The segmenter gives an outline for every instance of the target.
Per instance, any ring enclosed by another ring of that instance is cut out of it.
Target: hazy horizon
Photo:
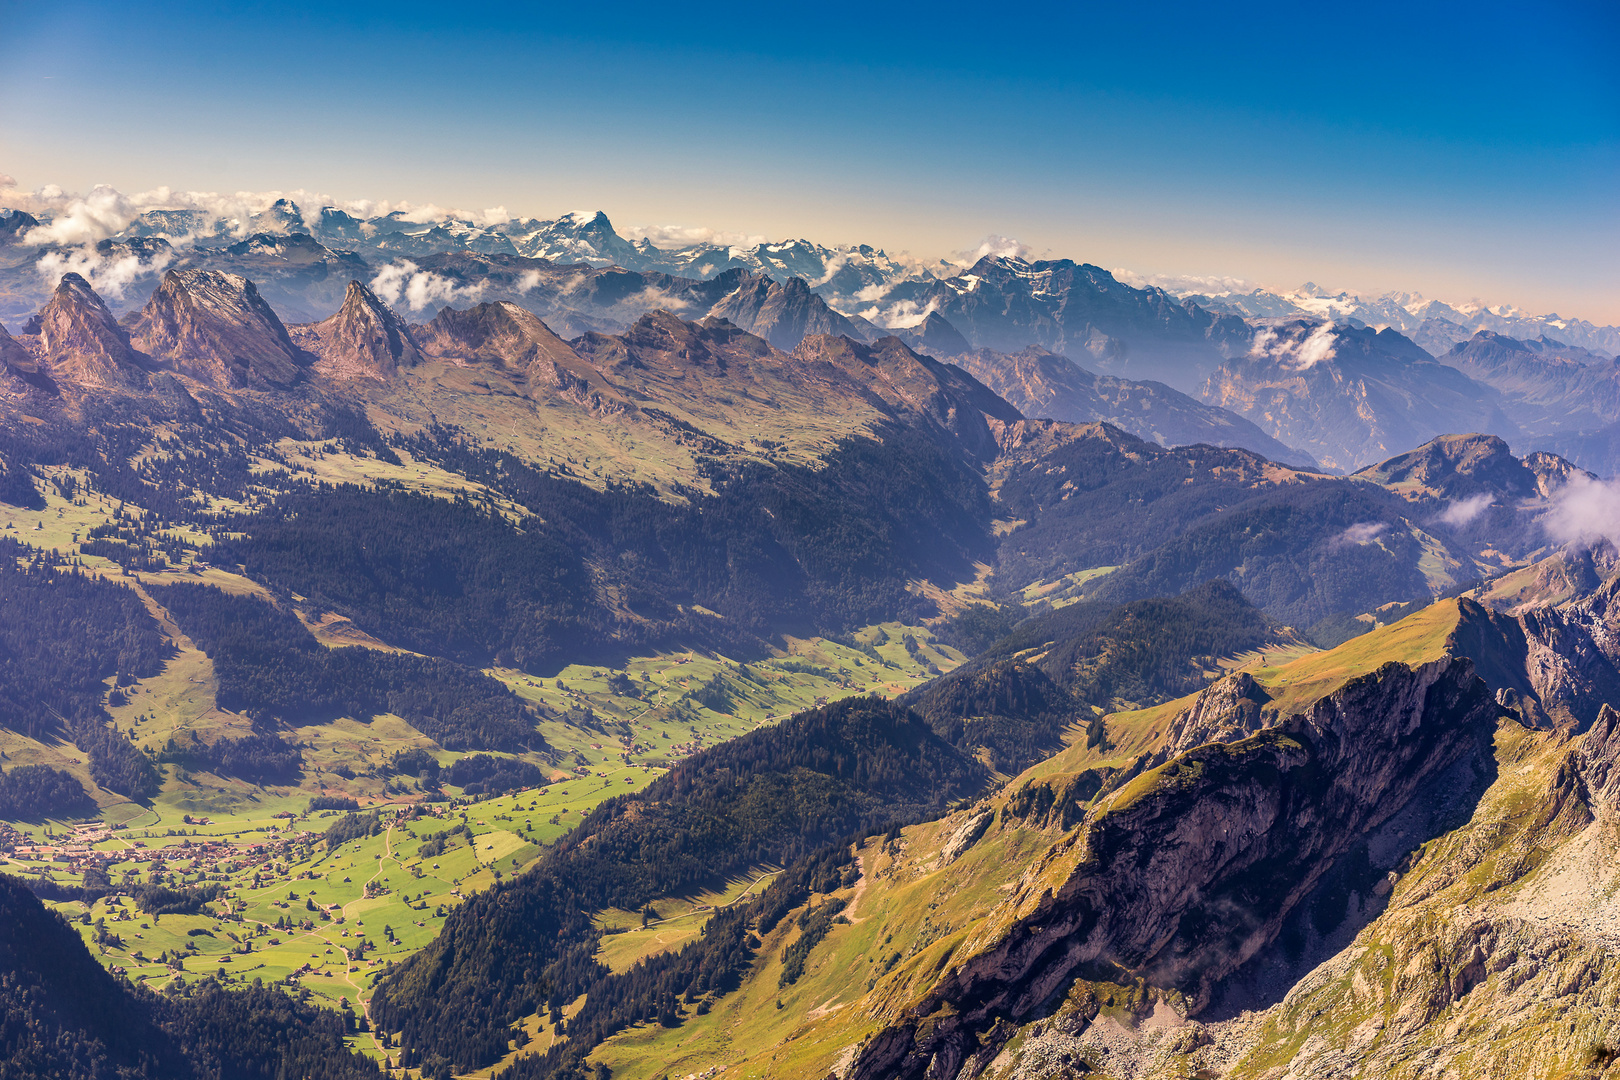
[[[1161,9],[1152,20],[1104,7],[1021,7],[988,20],[975,8],[939,6],[920,19],[907,10],[841,4],[787,14],[737,4],[707,10],[701,21],[653,4],[599,12],[495,6],[451,14],[433,5],[348,6],[340,13],[171,3],[160,16],[101,2],[14,12],[11,62],[0,76],[0,170],[26,188],[149,190],[162,185],[224,192],[298,189],[553,217],[573,207],[603,208],[622,230],[675,226],[745,237],[867,244],[933,261],[995,236],[1014,237],[1035,256],[1066,257],[1143,274],[1239,279],[1287,288],[1308,280],[1369,295],[1398,290],[1620,324],[1620,84],[1614,10],[1582,3],[1417,10],[1385,4],[1348,15],[1272,6],[1225,14],[1193,6]]]

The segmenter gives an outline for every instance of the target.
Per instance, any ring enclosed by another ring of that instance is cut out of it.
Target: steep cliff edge
[[[1452,657],[1413,668],[1394,663],[1347,683],[1303,712],[1236,742],[1205,744],[1144,773],[1098,803],[1083,824],[1027,870],[1003,908],[968,934],[930,990],[895,1010],[889,1024],[867,1041],[843,1075],[852,1078],[955,1076],[970,1057],[988,1063],[1011,1024],[1026,1020],[1082,972],[1102,969],[1116,982],[1136,980],[1180,996],[1192,1012],[1208,1001],[1214,985],[1275,938],[1285,916],[1358,839],[1403,808],[1422,785],[1439,775],[1490,729],[1498,708],[1468,660]]]

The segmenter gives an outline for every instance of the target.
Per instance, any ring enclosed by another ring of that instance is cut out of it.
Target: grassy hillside
[[[1032,898],[1031,881],[1058,880],[1079,853],[1064,839],[1072,826],[1042,808],[1099,790],[1096,777],[1126,767],[1162,745],[1171,720],[1195,700],[1192,695],[1146,710],[1112,714],[1106,718],[1108,742],[1092,747],[1081,741],[1011,780],[999,795],[936,822],[907,828],[897,838],[868,837],[854,851],[861,878],[826,895],[846,900],[849,925],[838,925],[812,950],[802,979],[781,986],[782,954],[799,932],[791,917],[765,936],[756,962],[738,991],[684,1013],[677,1029],[644,1024],[609,1040],[591,1056],[621,1077],[651,1078],[719,1066],[719,1076],[823,1076],[849,1060],[850,1051],[930,990],[954,957],[987,948],[1007,916],[1004,900],[1013,892]],[[1457,605],[1446,601],[1333,650],[1249,669],[1281,706],[1294,711],[1393,660],[1415,665],[1440,656],[1457,619]],[[1128,973],[1096,970],[1069,994],[1083,994],[1100,1021],[1134,1033],[1168,999]],[[1105,1060],[1093,1049],[1074,1058],[1109,1076]],[[1015,1053],[1028,1035],[1018,1033],[1007,1046]],[[826,901],[815,895],[800,912]]]

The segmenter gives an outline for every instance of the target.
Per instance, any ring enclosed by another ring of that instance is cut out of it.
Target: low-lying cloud
[[[129,288],[143,278],[159,274],[173,261],[172,253],[164,249],[145,262],[136,255],[126,251],[101,254],[92,245],[79,249],[46,251],[35,264],[35,269],[50,287],[54,288],[65,273],[76,273],[85,278],[96,292],[108,300],[123,300]]]
[[[1138,288],[1158,288],[1177,296],[1196,295],[1219,296],[1241,295],[1250,293],[1261,287],[1258,283],[1240,277],[1155,274],[1144,275],[1128,269],[1118,268],[1109,272],[1120,282]]]
[[[919,326],[929,315],[939,308],[938,300],[930,300],[924,305],[919,305],[916,301],[902,300],[885,306],[877,305],[861,310],[857,314],[861,317],[879,326],[890,329],[907,329]]]
[[[1480,516],[1492,504],[1492,495],[1481,493],[1469,497],[1451,502],[1437,515],[1437,520],[1444,524],[1455,527],[1465,526]]]
[[[1340,547],[1352,545],[1364,545],[1374,541],[1389,529],[1387,523],[1375,521],[1353,523],[1330,542],[1330,547]]]
[[[1250,357],[1270,359],[1285,367],[1300,371],[1307,370],[1319,363],[1333,359],[1336,352],[1336,330],[1331,322],[1315,324],[1309,331],[1297,326],[1284,328],[1266,327],[1257,333],[1251,343]]]
[[[408,260],[401,260],[381,268],[370,282],[370,288],[378,297],[391,306],[398,306],[403,302],[413,311],[419,311],[431,305],[475,301],[482,293],[482,286],[460,286],[447,277],[420,269],[418,265]]]
[[[1588,546],[1604,541],[1620,547],[1620,483],[1595,479],[1577,473],[1553,496],[1551,509],[1543,519],[1543,525],[1549,536],[1560,543]]]
[[[697,226],[673,225],[655,226],[632,226],[616,230],[625,238],[632,241],[645,239],[660,250],[672,250],[699,245],[711,245],[736,249],[750,249],[770,241],[765,236],[726,231]]]
[[[996,234],[990,234],[975,248],[956,253],[960,262],[965,265],[970,266],[985,257],[989,256],[1027,260],[1031,253],[1031,248],[1017,239]]]
[[[222,234],[238,239],[259,231],[278,231],[299,227],[261,218],[278,200],[286,200],[299,207],[299,222],[307,232],[315,229],[322,209],[330,206],[360,218],[398,213],[403,222],[426,224],[456,219],[484,226],[498,225],[511,217],[504,207],[468,211],[403,201],[334,199],[330,194],[302,189],[228,193],[173,190],[167,186],[130,194],[104,184],[82,193],[67,191],[54,184],[30,190],[19,187],[13,177],[0,173],[0,207],[21,210],[41,219],[42,224],[19,238],[23,243],[43,247],[93,244],[125,231],[146,211],[178,211],[181,224],[163,233],[172,242],[182,244]]]

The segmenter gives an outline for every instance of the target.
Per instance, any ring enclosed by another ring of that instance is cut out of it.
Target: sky
[[[549,217],[577,209],[603,209],[623,232],[674,225],[738,236],[869,243],[930,260],[974,248],[988,235],[1015,237],[1035,256],[1064,257],[1151,274],[1233,277],[1283,288],[1309,280],[1370,293],[1402,288],[1453,301],[1475,299],[1620,324],[1620,6],[1613,3],[1268,5],[758,3],[650,4],[347,3],[335,11],[293,4],[0,2],[8,49],[0,71],[0,170],[24,189],[292,190]]]

